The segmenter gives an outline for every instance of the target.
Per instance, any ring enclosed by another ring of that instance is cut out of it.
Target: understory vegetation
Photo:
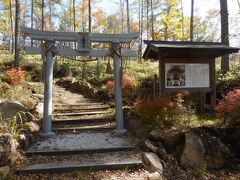
[[[150,128],[159,125],[176,126],[183,129],[203,125],[210,125],[222,123],[225,124],[238,124],[240,117],[238,101],[240,95],[238,87],[240,83],[240,67],[236,62],[236,58],[231,65],[231,71],[224,76],[217,69],[217,81],[218,101],[220,101],[217,107],[217,117],[207,116],[200,115],[200,99],[199,94],[191,94],[188,92],[182,92],[177,94],[173,94],[166,97],[160,97],[152,98],[153,89],[153,80],[154,74],[158,74],[158,62],[129,60],[124,60],[122,71],[123,72],[122,81],[123,96],[127,103],[139,116],[143,120],[145,125]],[[1,100],[17,100],[30,109],[34,106],[35,102],[29,95],[31,90],[37,93],[43,93],[43,87],[35,84],[26,83],[26,81],[39,81],[39,75],[41,74],[42,64],[40,56],[21,55],[21,69],[11,69],[13,56],[4,52],[1,56],[2,61],[0,62],[1,66],[0,82],[1,96]],[[114,78],[112,72],[112,63],[110,59],[104,60],[98,62],[99,70],[99,74],[96,74],[97,61],[85,62],[73,61],[57,57],[54,67],[54,77],[57,79],[69,75],[74,77],[78,80],[84,80],[114,97]],[[86,74],[83,78],[83,70]],[[23,84],[18,87],[17,84]]]

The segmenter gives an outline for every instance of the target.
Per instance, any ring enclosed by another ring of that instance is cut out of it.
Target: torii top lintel
[[[119,41],[121,43],[129,43],[133,40],[137,38],[138,38],[139,34],[138,32],[129,33],[125,34],[101,34],[85,32],[57,32],[43,31],[29,28],[23,27],[21,27],[21,31],[25,36],[29,36],[31,38],[35,40],[45,40],[64,41],[73,41],[71,42],[77,41],[77,36],[80,35],[89,35],[91,42],[111,43],[115,41]]]
[[[29,28],[21,27],[21,31],[24,35],[29,37],[34,40],[55,41],[62,41],[77,42],[77,49],[66,48],[54,47],[54,53],[61,56],[81,56],[100,57],[111,56],[112,52],[112,49],[91,49],[90,46],[91,43],[109,43],[114,44],[119,43],[129,43],[135,39],[139,37],[139,33],[116,34],[100,34],[84,32],[54,32],[37,30]],[[132,50],[127,48],[123,49],[119,52],[122,57],[136,57],[136,52]],[[43,54],[43,47],[27,47],[25,52],[32,54]]]

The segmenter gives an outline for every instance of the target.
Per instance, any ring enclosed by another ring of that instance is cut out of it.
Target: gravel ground
[[[13,179],[22,180],[147,180],[147,178],[148,172],[143,169],[135,170],[129,170],[125,169],[127,170],[118,170],[112,171],[106,170],[102,171],[98,171],[92,172],[94,171],[77,171],[72,173],[52,174],[37,174],[25,175],[17,176]]]
[[[114,122],[102,122],[95,124],[90,125],[86,123],[79,124],[75,124],[74,123],[74,128],[83,127],[114,127],[116,126],[116,122],[112,121]],[[58,123],[60,124],[53,124],[53,128],[72,128],[73,126],[72,124],[64,124]]]
[[[124,137],[115,136],[113,133],[109,132],[93,132],[95,133],[87,132],[82,132],[84,133],[74,134],[59,134],[54,138],[47,139],[37,143],[32,146],[29,150],[75,150],[80,149],[105,148],[109,147],[109,148],[113,147],[126,146],[131,145],[129,141]]]
[[[128,159],[135,160],[140,160],[141,158],[141,152],[137,150],[133,150],[135,151],[123,151],[117,152],[97,153],[93,153],[87,154],[89,153],[84,153],[80,155],[73,155],[49,156],[44,156],[36,155],[31,157],[27,157],[27,158],[23,156],[23,157],[16,165],[17,168],[23,167],[27,165],[39,164],[46,163],[52,163],[71,162],[89,162],[98,161],[100,160],[105,161],[109,160],[110,161],[119,162],[122,160]]]

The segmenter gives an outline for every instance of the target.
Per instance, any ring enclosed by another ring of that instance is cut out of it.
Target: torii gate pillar
[[[56,135],[52,132],[52,101],[53,75],[53,54],[52,49],[54,46],[55,41],[46,41],[45,45],[45,49],[44,52],[46,56],[45,78],[44,85],[44,105],[43,118],[42,131],[40,134],[41,136],[46,137],[52,137]]]
[[[120,42],[118,41],[113,41],[113,48],[114,54],[113,54],[114,72],[114,83],[115,99],[116,117],[117,128],[113,131],[118,134],[122,134],[126,132],[126,129],[124,129],[123,112],[122,94],[121,81],[121,60],[120,55],[121,57],[120,48]]]

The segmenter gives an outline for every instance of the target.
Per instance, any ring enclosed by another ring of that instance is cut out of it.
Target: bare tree
[[[11,37],[12,41],[11,48],[11,52],[13,55],[14,51],[14,36],[13,23],[12,8],[12,0],[9,0],[9,6],[10,18],[11,32]]]
[[[146,24],[147,28],[146,26],[147,32],[147,41],[149,38],[149,0],[146,0]]]
[[[15,49],[14,64],[15,67],[19,67],[19,29],[20,13],[20,5],[19,0],[15,0]]]
[[[85,7],[85,3],[84,5],[85,1],[86,0],[83,0],[82,3],[82,32],[85,32],[85,21],[84,17]]]
[[[141,62],[142,58],[142,47],[143,41],[142,43],[143,39],[143,11],[144,7],[143,9],[144,4],[144,0],[141,0],[141,17],[140,22],[141,20],[140,27],[140,46],[139,53],[140,59],[139,59]]]
[[[41,26],[42,24],[41,30],[44,30],[44,10],[45,4],[44,0],[42,0],[42,19],[41,19],[42,21]]]
[[[75,0],[73,0],[72,4],[73,3],[72,5],[73,7],[73,31],[76,32],[76,17],[75,4]]]
[[[227,45],[229,45],[229,38],[228,17],[228,13],[227,0],[220,0],[220,6],[221,22],[221,42]],[[221,69],[222,73],[226,73],[229,69],[229,55],[225,55],[221,57]]]
[[[129,0],[126,0],[126,5],[127,3],[126,7],[127,5],[127,32],[129,33],[131,31],[130,28],[130,19],[129,15],[130,17],[129,10]]]
[[[194,0],[191,0],[191,12],[190,25],[190,41],[193,41],[193,28],[194,14]]]
[[[183,0],[181,0],[181,13],[182,19],[181,17],[182,25],[182,42],[184,39],[184,35],[185,37],[184,30],[184,18],[183,5]]]
[[[153,11],[153,2],[152,1],[154,0],[150,0],[151,12],[151,26],[152,40],[154,40],[155,39],[154,34],[154,24]]]
[[[91,0],[89,0],[88,3],[89,19],[89,32],[93,31],[92,30],[92,22],[91,9]]]
[[[31,0],[31,29],[33,29],[33,18],[34,4],[34,0]],[[33,45],[33,41],[31,38],[31,48]]]

